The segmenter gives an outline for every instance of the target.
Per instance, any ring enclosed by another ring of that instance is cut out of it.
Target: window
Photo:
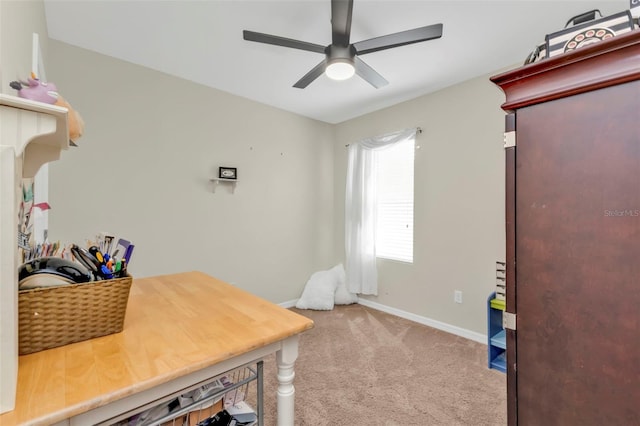
[[[413,263],[414,168],[415,136],[381,150],[375,151],[374,159],[375,163],[377,184],[376,254],[377,257]]]

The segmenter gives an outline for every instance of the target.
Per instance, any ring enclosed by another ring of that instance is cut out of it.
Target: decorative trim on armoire
[[[61,150],[69,148],[68,137],[67,108],[46,104],[8,95],[0,94],[0,197],[3,201],[0,205],[0,348],[0,366],[0,413],[13,410],[15,402],[18,362],[18,314],[17,271],[18,267],[17,242],[17,211],[20,195],[22,178],[33,177],[43,164],[59,159]]]

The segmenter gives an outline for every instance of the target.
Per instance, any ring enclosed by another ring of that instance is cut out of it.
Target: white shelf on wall
[[[237,182],[237,179],[236,179],[215,178],[209,180],[213,183],[213,192],[215,193],[217,186],[222,183],[223,184],[230,185],[231,187],[231,192],[234,193],[235,191],[236,186]]]
[[[16,158],[24,153],[24,160],[22,166],[22,177],[27,178],[34,177],[37,172],[43,164],[59,159],[61,150],[69,148],[67,116],[68,110],[63,107],[42,103],[8,95],[0,94],[1,119],[0,130],[0,146],[13,148]]]
[[[33,178],[43,164],[59,159],[61,150],[69,148],[68,137],[67,108],[46,104],[8,95],[0,94],[0,198],[2,202],[0,206],[0,343],[1,348],[0,355],[0,413],[12,410],[15,404],[18,360],[18,310],[17,278],[18,260],[17,249],[17,211],[21,196],[21,178]]]

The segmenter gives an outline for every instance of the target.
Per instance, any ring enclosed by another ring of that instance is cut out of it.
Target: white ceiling
[[[330,0],[254,0],[163,1],[157,0],[45,0],[47,24],[50,38],[147,67],[305,116],[330,123],[337,123],[429,93],[462,81],[522,62],[535,45],[543,41],[546,34],[562,29],[569,18],[592,9],[599,9],[606,16],[629,8],[629,0],[571,1],[547,1],[504,0],[500,1],[354,0],[351,43],[436,23],[444,23],[443,38],[364,55],[360,57],[389,81],[389,85],[377,90],[358,77],[342,82],[331,81],[324,74],[305,89],[292,88],[293,84],[324,58],[321,54],[242,40],[244,29],[325,45],[331,43]]]

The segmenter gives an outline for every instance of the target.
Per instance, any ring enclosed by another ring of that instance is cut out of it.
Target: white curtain
[[[377,295],[377,279],[375,237],[377,204],[376,199],[377,189],[374,159],[374,152],[385,149],[395,144],[416,136],[417,128],[411,128],[363,140],[349,145],[345,208],[346,279],[349,291],[353,293]]]

